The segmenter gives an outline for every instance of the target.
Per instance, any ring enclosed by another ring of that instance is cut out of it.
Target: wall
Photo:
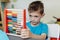
[[[43,1],[45,8],[45,14],[46,14],[44,18],[43,19],[44,23],[45,22],[51,23],[57,21],[52,17],[55,16],[59,18],[60,16],[60,0],[43,0]]]

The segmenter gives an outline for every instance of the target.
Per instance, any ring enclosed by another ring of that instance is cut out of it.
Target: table
[[[7,33],[9,34],[7,34],[10,40],[40,40],[38,39],[29,38],[27,39],[23,39],[19,36],[21,35],[11,34]]]

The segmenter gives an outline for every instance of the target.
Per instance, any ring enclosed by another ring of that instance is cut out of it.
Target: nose
[[[34,21],[35,19],[36,18],[32,17],[31,20]]]

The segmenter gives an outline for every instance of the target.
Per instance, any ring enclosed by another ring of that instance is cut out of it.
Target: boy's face
[[[40,19],[45,15],[41,14],[40,13],[39,11],[35,11],[31,13],[29,13],[29,18],[31,22],[32,25],[37,25],[40,21]]]

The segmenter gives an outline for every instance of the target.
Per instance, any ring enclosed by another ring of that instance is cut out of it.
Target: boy
[[[28,8],[29,16],[30,21],[26,23],[28,29],[26,30],[30,29],[29,30],[31,33],[30,37],[33,38],[41,40],[46,40],[46,38],[48,35],[48,26],[45,24],[41,22],[40,23],[41,18],[45,15],[44,12],[44,7],[42,2],[40,1],[35,1],[31,3]]]

